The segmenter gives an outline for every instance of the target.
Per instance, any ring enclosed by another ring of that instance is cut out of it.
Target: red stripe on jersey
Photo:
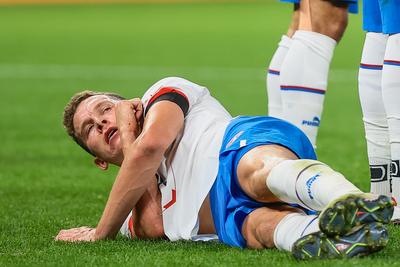
[[[134,235],[133,220],[133,216],[131,216],[128,222],[128,228],[130,232],[131,236],[131,239],[134,239],[135,235]]]
[[[174,189],[170,190],[172,191],[172,198],[168,203],[163,206],[164,209],[168,209],[170,207],[174,204],[175,204],[176,200],[176,190]]]
[[[395,198],[394,197],[390,198],[392,199],[392,202],[393,206],[397,206],[397,202]]]
[[[175,88],[171,87],[163,87],[153,96],[151,98],[148,103],[148,107],[149,106],[159,97],[164,94],[174,92],[172,93],[176,93],[184,97],[189,104],[189,101],[187,97],[184,93],[180,91]]]

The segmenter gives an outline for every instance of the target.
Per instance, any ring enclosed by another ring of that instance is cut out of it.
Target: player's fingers
[[[70,230],[61,230],[57,235],[55,238],[55,240],[63,240],[67,238],[71,235],[71,230],[70,232],[71,228]]]
[[[130,123],[134,122],[135,123],[130,125],[134,126],[136,124],[135,109],[135,108],[132,102],[128,100],[123,100],[125,101],[120,101],[116,106],[115,112],[116,116],[117,124],[120,124],[120,126],[125,125],[126,127],[127,122],[131,122]]]
[[[135,116],[137,120],[140,119],[143,113],[143,105],[140,98],[133,98],[135,99],[130,99],[129,102],[132,106],[130,107],[133,109]]]
[[[60,230],[55,239],[57,240],[60,239],[68,238],[75,235],[83,232],[87,232],[91,230],[92,228],[86,226],[82,226],[84,227],[73,228],[66,230]]]
[[[57,241],[69,241],[71,238],[71,236],[63,234],[60,234],[56,236],[55,239]]]
[[[142,102],[140,98],[135,98],[130,100],[136,112],[141,111],[143,110],[143,106]]]

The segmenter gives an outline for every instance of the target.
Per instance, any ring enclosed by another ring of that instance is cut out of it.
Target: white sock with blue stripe
[[[280,86],[280,74],[281,66],[288,51],[290,47],[292,40],[287,35],[283,35],[280,42],[279,41],[278,47],[273,56],[267,71],[267,76],[266,80],[268,99],[268,115],[273,117],[282,118],[282,104]]]
[[[382,87],[383,99],[385,107],[389,129],[389,135],[391,152],[392,164],[393,167],[391,172],[392,182],[392,195],[396,200],[400,200],[400,173],[399,169],[400,151],[400,33],[396,34],[390,35],[387,41],[382,76]]]
[[[274,243],[276,247],[281,250],[285,250],[291,252],[293,245],[297,240],[306,235],[316,232],[320,231],[318,224],[319,222],[317,215],[307,215],[303,213],[290,213],[283,218],[278,224],[275,229],[274,234]]]
[[[390,161],[391,163],[388,125],[383,102],[382,91],[382,73],[383,63],[387,40],[388,36],[381,33],[370,32],[366,34],[359,72],[359,93],[363,116],[368,153],[371,177],[371,193],[380,194],[390,196]]]
[[[314,147],[316,147],[316,140],[322,112],[323,108],[324,96],[327,89],[327,85],[329,68],[334,49],[336,45],[336,41],[329,37],[315,32],[301,31],[297,31],[292,38],[292,43],[283,63],[281,67],[280,75],[282,104],[283,108],[283,117],[303,130],[310,140]]]
[[[359,194],[363,193],[340,173],[335,171],[327,165],[315,160],[309,160],[301,159],[299,160],[284,160],[272,169],[266,180],[266,184],[269,190],[278,198],[284,202],[297,204],[307,209],[319,211],[323,210],[329,203],[338,198],[348,194]]]

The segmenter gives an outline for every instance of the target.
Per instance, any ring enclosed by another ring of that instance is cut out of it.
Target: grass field
[[[73,93],[86,88],[119,92],[128,97],[139,96],[154,82],[163,77],[171,75],[183,76],[208,87],[233,115],[245,115],[266,114],[265,69],[281,35],[286,30],[291,11],[291,6],[270,1],[244,2],[234,4],[175,4],[20,6],[0,8],[0,125],[2,142],[0,152],[0,266],[125,266],[364,266],[399,266],[400,230],[390,226],[391,239],[387,249],[370,257],[345,261],[323,261],[308,263],[297,263],[289,254],[275,250],[252,251],[230,248],[220,244],[156,241],[129,241],[119,238],[115,241],[100,242],[93,244],[67,244],[54,242],[53,238],[60,229],[83,225],[95,226],[100,216],[116,172],[115,168],[103,173],[91,165],[91,158],[80,150],[65,134],[61,125],[61,116],[64,105]],[[357,185],[367,191],[369,186],[367,158],[357,91],[357,71],[363,39],[360,16],[352,16],[347,33],[338,47],[333,61],[325,110],[319,136],[318,155],[324,160],[348,176]]]

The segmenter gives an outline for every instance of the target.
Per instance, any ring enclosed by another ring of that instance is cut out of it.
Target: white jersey
[[[142,99],[145,111],[151,101],[163,92],[172,88],[186,98],[189,103],[188,110],[184,122],[184,128],[167,152],[158,170],[158,174],[164,182],[160,187],[162,197],[163,225],[166,236],[172,241],[183,239],[190,240],[198,240],[199,219],[198,215],[200,208],[215,180],[218,172],[219,152],[225,130],[231,119],[230,115],[218,101],[211,96],[207,88],[178,77],[170,77],[160,80],[148,89]],[[120,231],[129,237],[128,224],[128,218]]]

